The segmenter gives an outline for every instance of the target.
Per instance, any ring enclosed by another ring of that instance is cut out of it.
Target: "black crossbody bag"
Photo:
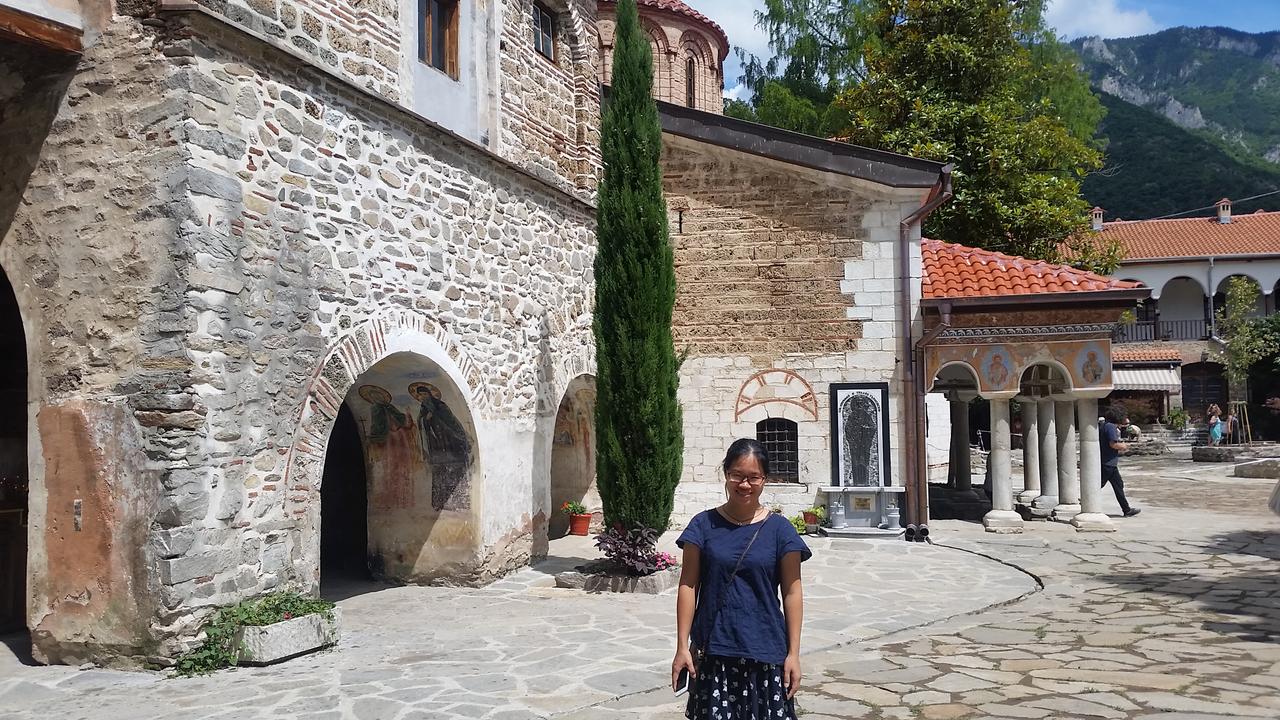
[[[732,571],[726,576],[723,589],[719,595],[714,613],[710,617],[709,623],[713,631],[716,619],[723,608],[724,598],[744,559],[762,530],[764,525],[770,519],[767,515],[755,531],[739,556]],[[691,639],[690,644],[696,673],[700,676],[700,667],[705,656],[707,649],[695,647]],[[695,618],[697,609],[695,605]]]

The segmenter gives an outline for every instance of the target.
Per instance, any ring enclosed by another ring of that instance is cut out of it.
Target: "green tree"
[[[681,475],[683,442],[681,411],[677,399],[679,361],[673,345],[672,322],[676,283],[660,167],[661,135],[657,108],[651,94],[653,62],[650,47],[640,30],[635,0],[618,2],[611,92],[602,117],[603,180],[600,186],[597,217],[596,298],[594,333],[597,346],[597,476],[607,524],[666,530],[673,509],[675,489]]]
[[[1214,353],[1224,367],[1234,395],[1241,394],[1248,379],[1250,370],[1259,362],[1277,351],[1277,339],[1268,323],[1260,322],[1257,313],[1258,300],[1261,296],[1261,289],[1257,282],[1248,277],[1236,276],[1228,281],[1225,304],[1216,313],[1216,332],[1222,344]]]
[[[868,44],[865,80],[836,100],[853,118],[847,134],[852,142],[892,150],[912,156],[954,162],[955,200],[941,207],[929,220],[925,232],[947,240],[1039,259],[1060,260],[1062,244],[1071,242],[1086,229],[1088,207],[1079,194],[1082,176],[1101,166],[1101,154],[1070,132],[1045,99],[1030,108],[1024,103],[1024,89],[1033,70],[1030,51],[1019,41],[1015,4],[1004,0],[871,0],[875,9],[871,17],[877,42]]]

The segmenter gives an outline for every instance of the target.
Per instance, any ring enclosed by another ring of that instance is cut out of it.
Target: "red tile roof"
[[[1259,212],[1254,214],[1233,215],[1229,224],[1220,224],[1217,217],[1138,221],[1120,221],[1105,223],[1101,235],[1103,239],[1119,241],[1126,251],[1125,260],[1132,260],[1211,256],[1280,254],[1280,212]]]
[[[727,57],[730,46],[727,34],[717,23],[680,0],[637,0],[637,6],[655,8],[680,15],[706,25],[722,41],[719,50],[721,62]],[[616,4],[616,0],[599,0],[599,4]]]
[[[1138,283],[1120,281],[1067,266],[1029,259],[927,239],[922,242],[924,270],[923,295],[924,299],[944,299],[1011,296],[1054,293],[1091,292],[1135,289],[1141,287]]]
[[[1153,346],[1126,346],[1114,348],[1112,354],[1113,362],[1120,363],[1166,362],[1173,363],[1182,363],[1182,352],[1176,348]]]

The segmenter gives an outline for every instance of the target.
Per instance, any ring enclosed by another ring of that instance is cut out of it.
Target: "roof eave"
[[[816,170],[848,176],[894,188],[929,189],[937,185],[947,166],[943,163],[919,159],[880,150],[827,140],[717,114],[657,101],[663,132],[701,142]]]
[[[1117,304],[1125,304],[1149,298],[1151,293],[1150,288],[1134,288],[1097,291],[1043,293],[993,296],[928,298],[922,299],[921,306],[934,307],[949,303],[954,309],[1001,307],[1035,305],[1056,305],[1085,303],[1098,305]]]
[[[1280,252],[1275,253],[1233,254],[1221,254],[1150,258],[1134,258],[1126,257],[1119,262],[1121,266],[1128,264],[1160,264],[1216,260],[1244,261],[1273,260],[1280,259]]]

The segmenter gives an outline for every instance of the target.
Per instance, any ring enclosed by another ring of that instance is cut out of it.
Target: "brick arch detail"
[[[735,422],[755,422],[770,417],[781,417],[799,422],[819,420],[818,400],[811,384],[794,371],[776,368],[760,371],[746,380],[742,386],[737,396],[735,404]],[[755,399],[755,395],[758,390],[774,384],[790,385],[798,382],[801,391],[797,397]]]

